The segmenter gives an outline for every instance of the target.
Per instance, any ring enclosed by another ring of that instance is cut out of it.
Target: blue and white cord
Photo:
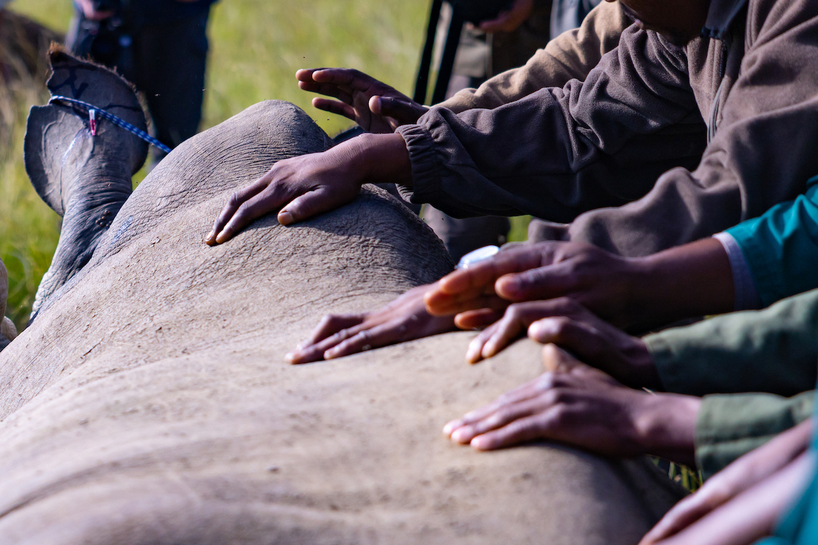
[[[172,149],[133,125],[112,114],[89,103],[63,96],[53,96],[49,101],[49,105],[55,101],[68,103],[78,107],[88,113],[92,131],[95,136],[96,132],[96,119],[97,115],[130,132],[145,141],[166,153],[170,153]]]

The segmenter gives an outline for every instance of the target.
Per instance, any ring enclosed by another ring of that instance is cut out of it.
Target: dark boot
[[[25,166],[33,186],[42,199],[63,218],[60,240],[50,267],[39,286],[33,307],[32,320],[48,298],[79,272],[90,259],[97,244],[132,191],[131,177],[145,162],[148,144],[106,119],[97,119],[96,136],[91,133],[88,114],[69,104],[57,102],[44,107],[33,107],[29,115],[25,143]],[[74,58],[60,50],[51,50],[50,57],[53,73],[47,84],[51,93],[88,102],[115,115],[142,130],[146,130],[145,116],[132,87],[110,70]]]

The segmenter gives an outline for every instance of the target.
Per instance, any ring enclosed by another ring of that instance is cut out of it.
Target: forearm
[[[637,275],[633,304],[640,312],[647,324],[670,323],[684,318],[723,313],[733,310],[734,290],[731,266],[723,246],[717,239],[708,238],[635,260]]]
[[[359,173],[359,179],[364,183],[382,183],[386,182],[397,183],[408,187],[412,187],[412,170],[406,145],[402,137],[397,134],[363,134],[331,149],[327,153],[337,154],[340,161]]]
[[[806,452],[782,469],[738,496],[676,535],[662,542],[662,545],[746,545],[772,533],[775,525],[785,511],[804,490],[815,473],[815,453]]]
[[[697,416],[702,401],[698,397],[670,394],[656,394],[649,397],[644,404],[641,416],[637,420],[637,429],[640,436],[640,441],[645,453],[674,461],[695,468],[695,435]]]
[[[703,127],[684,68],[669,74],[660,94],[656,94],[648,66],[646,75],[633,65],[666,63],[669,56],[681,68],[684,51],[669,50],[655,35],[629,28],[617,49],[606,55],[583,83],[572,79],[565,87],[540,90],[516,102],[492,110],[478,109],[456,114],[443,108],[433,108],[415,124],[397,128],[406,140],[412,162],[414,190],[412,202],[427,202],[453,216],[530,214],[556,221],[570,221],[587,210],[626,203],[646,193],[663,171],[679,164],[681,154],[699,150]],[[662,127],[675,130],[656,134]],[[646,164],[645,155],[654,159]]]

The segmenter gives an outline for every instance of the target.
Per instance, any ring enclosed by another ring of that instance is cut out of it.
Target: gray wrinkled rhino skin
[[[380,190],[367,190],[353,204],[309,222],[284,229],[272,216],[259,221],[225,245],[209,248],[201,240],[231,192],[263,174],[277,159],[325,149],[331,141],[302,111],[285,103],[267,101],[184,143],[156,168],[119,211],[87,265],[48,300],[32,324],[0,356],[0,543],[35,545],[129,545],[447,543],[633,544],[680,496],[680,491],[646,461],[611,461],[555,445],[535,444],[487,454],[451,444],[439,434],[444,423],[541,373],[539,347],[525,340],[480,366],[467,366],[462,358],[471,333],[452,333],[333,361],[301,366],[286,365],[282,356],[309,332],[324,313],[358,311],[380,306],[411,287],[437,279],[452,267],[442,245],[424,224]]]

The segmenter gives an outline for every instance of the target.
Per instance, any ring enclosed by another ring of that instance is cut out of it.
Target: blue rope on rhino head
[[[89,103],[75,99],[63,96],[54,96],[49,100],[49,104],[56,102],[63,102],[71,104],[79,108],[89,115],[89,119],[94,123],[97,115],[112,122],[116,125],[130,132],[145,141],[166,153],[173,151],[167,146],[138,128],[116,116],[108,112]],[[92,130],[95,134],[95,127],[92,126]]]

